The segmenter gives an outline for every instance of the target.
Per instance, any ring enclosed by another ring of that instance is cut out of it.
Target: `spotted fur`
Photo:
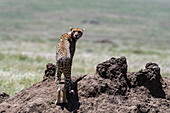
[[[56,81],[57,85],[60,85],[61,77],[62,74],[64,74],[65,82],[64,89],[67,91],[71,91],[71,85],[70,87],[71,81],[71,73],[72,61],[74,54],[76,46],[76,43],[77,41],[83,34],[84,29],[76,28],[70,28],[70,32],[68,33],[63,34],[60,38],[60,42],[59,42],[56,54]]]

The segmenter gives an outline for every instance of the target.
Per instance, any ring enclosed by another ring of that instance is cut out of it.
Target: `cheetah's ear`
[[[85,28],[83,28],[82,31],[85,31]]]
[[[70,31],[71,31],[75,28],[72,27],[70,27]]]

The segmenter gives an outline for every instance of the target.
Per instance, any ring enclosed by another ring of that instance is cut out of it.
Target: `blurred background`
[[[78,41],[73,63],[72,75],[81,75],[93,73],[95,72],[95,68],[97,64],[109,59],[112,57],[126,56],[128,63],[128,71],[132,72],[134,71],[138,71],[143,68],[147,62],[153,62],[158,63],[161,68],[161,72],[162,76],[170,76],[170,0],[0,0],[0,92],[4,91],[9,94],[12,95],[24,88],[30,86],[38,81],[42,80],[46,64],[50,62],[55,64],[56,45],[58,44],[59,38],[62,34],[68,32],[70,27],[78,27],[86,29],[82,38]]]

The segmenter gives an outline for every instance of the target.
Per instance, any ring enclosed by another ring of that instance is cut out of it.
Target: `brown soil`
[[[0,113],[6,112],[8,113],[12,112],[29,113],[35,112],[36,113],[44,112],[42,113],[67,113],[71,112],[92,113],[159,113],[170,113],[170,78],[162,78],[160,74],[160,68],[157,64],[153,63],[147,63],[144,70],[143,69],[138,72],[127,72],[127,64],[125,56],[120,58],[113,58],[97,65],[96,69],[96,73],[83,76],[72,77],[73,82],[72,84],[72,88],[75,92],[75,95],[67,95],[68,104],[54,105],[57,96],[56,94],[57,90],[56,85],[54,79],[55,69],[55,65],[51,64],[47,64],[47,69],[45,70],[45,74],[42,81],[34,84],[29,88],[26,88],[19,92],[15,95],[10,97],[0,104]]]

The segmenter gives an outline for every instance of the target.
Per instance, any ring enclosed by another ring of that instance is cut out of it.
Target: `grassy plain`
[[[126,56],[129,66],[127,71],[137,71],[144,67],[147,62],[157,62],[161,68],[161,72],[163,76],[170,76],[170,1],[168,0],[89,0],[35,0],[0,0],[0,92],[3,91],[12,95],[24,88],[29,86],[38,81],[41,80],[44,74],[45,65],[49,62],[55,63],[55,58],[56,46],[59,40],[60,35],[68,31],[70,26],[77,27],[86,28],[84,35],[77,43],[77,49],[74,57],[72,75],[82,75],[95,72],[95,68],[97,64],[112,57]]]

